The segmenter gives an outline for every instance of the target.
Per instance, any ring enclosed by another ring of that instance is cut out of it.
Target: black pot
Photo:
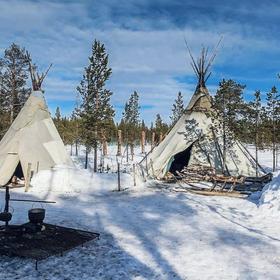
[[[29,221],[32,223],[36,224],[41,223],[43,223],[43,221],[45,217],[45,209],[41,208],[32,208],[34,209],[30,209],[28,212]]]
[[[0,221],[7,222],[9,222],[11,220],[12,216],[13,215],[9,212],[1,212],[0,215]]]

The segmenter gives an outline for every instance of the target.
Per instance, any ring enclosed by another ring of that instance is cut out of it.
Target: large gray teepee
[[[206,82],[211,73],[210,68],[216,54],[215,50],[212,56],[208,59],[208,49],[203,48],[200,56],[196,62],[190,51],[191,63],[193,69],[198,79],[198,83],[195,91],[183,115],[160,144],[154,148],[140,164],[143,170],[146,170],[149,176],[160,179],[162,178],[169,172],[176,174],[176,171],[181,171],[184,166],[198,165],[210,167],[214,168],[216,172],[222,174],[225,165],[229,175],[234,176],[256,176],[256,163],[254,159],[243,145],[237,140],[233,141],[231,148],[228,153],[225,163],[223,165],[223,158],[221,154],[222,138],[222,133],[221,129],[214,128],[213,118],[211,117],[213,110],[211,106],[211,97],[206,87]],[[261,168],[258,175],[263,175],[264,173]]]
[[[44,79],[48,71],[44,74],[40,75],[35,72],[35,66],[31,64],[31,59],[28,53],[26,54],[29,59],[33,91],[16,118],[0,142],[0,185],[7,184],[17,169],[20,169],[26,179],[28,165],[31,165],[31,173],[37,171],[50,169],[57,165],[63,165],[74,166],[72,161],[66,150],[61,138],[54,124],[48,109],[41,86]]]

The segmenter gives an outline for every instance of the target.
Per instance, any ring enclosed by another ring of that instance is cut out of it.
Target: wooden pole
[[[126,145],[126,160],[128,164],[129,161],[129,151],[128,142]]]
[[[136,186],[136,170],[134,162],[133,164],[133,178],[134,186]]]
[[[155,132],[152,132],[152,136],[151,145],[151,151],[154,147],[155,143]]]
[[[103,129],[102,130],[102,151],[104,156],[106,156],[108,154],[107,143],[105,133]]]
[[[86,147],[85,152],[85,167],[83,168],[87,169],[88,167],[88,156],[89,150],[88,152],[88,147]]]
[[[120,130],[118,130],[117,144],[118,146],[116,147],[118,147],[117,151],[117,155],[120,156],[121,155],[121,151],[122,139],[122,131]]]
[[[5,200],[5,205],[4,212],[8,213],[9,211],[9,199],[10,201],[9,187],[10,186],[6,185]],[[9,223],[7,220],[5,223],[6,228],[7,227]]]
[[[150,159],[150,163],[153,177],[155,177],[155,171],[154,173],[153,163],[152,159]]]
[[[120,178],[120,164],[118,161],[117,165],[117,169],[118,179],[118,191],[122,190],[121,189]]]
[[[36,169],[36,173],[40,172],[39,171],[39,164],[40,164],[38,160],[37,162]]]
[[[75,156],[78,156],[78,140],[76,140],[75,143]]]
[[[27,174],[25,180],[25,192],[28,192],[30,184],[31,176],[31,163],[28,163],[27,171],[26,174]]]
[[[134,144],[133,141],[130,145],[131,153],[131,159],[133,162],[134,158]]]
[[[97,140],[98,136],[97,127],[96,125],[94,132],[94,172],[97,172],[97,167],[98,169],[97,164],[98,166],[97,161],[98,154],[97,150],[98,146]]]
[[[145,153],[145,164],[147,175],[148,173],[148,166],[147,153]]]
[[[5,195],[5,203],[4,212],[9,212],[9,199],[10,201],[9,187],[7,184],[5,190],[6,190]]]
[[[141,151],[143,155],[145,152],[145,138],[146,138],[145,134],[145,130],[142,130],[141,135]]]
[[[163,135],[161,131],[160,134],[159,139],[159,143],[161,143],[163,139]]]

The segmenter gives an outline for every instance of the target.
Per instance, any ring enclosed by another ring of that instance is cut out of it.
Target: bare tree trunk
[[[94,172],[97,172],[97,156],[98,158],[97,153],[97,142],[94,146]]]
[[[11,104],[10,121],[10,123],[11,125],[14,119],[15,112],[15,108],[16,94],[17,96],[16,89],[16,76],[14,67],[13,66],[12,75],[12,89]]]
[[[275,135],[275,122],[273,118],[273,172],[275,172],[276,168],[276,150]]]
[[[226,167],[225,169],[226,161],[226,136],[224,132],[223,135],[223,159],[222,170],[223,174],[227,173],[225,171]]]
[[[155,145],[155,132],[152,132],[152,136],[151,145],[151,149],[153,149]]]
[[[159,143],[161,143],[163,139],[163,135],[161,131],[160,134],[159,139]]]
[[[273,146],[273,172],[275,172],[276,168],[276,163],[275,165],[276,159],[276,151],[274,143]]]
[[[88,167],[88,148],[86,148],[85,161],[85,169],[89,168]]]
[[[107,143],[105,133],[103,129],[102,131],[102,136],[101,134],[102,140],[102,148],[103,156],[106,156],[108,154],[107,147]]]
[[[98,148],[97,141],[97,127],[95,127],[94,138],[95,136],[94,151],[94,172],[97,172],[98,159],[97,148]]]
[[[276,143],[276,163],[275,164],[277,170],[278,164],[278,146]]]
[[[78,142],[76,139],[75,144],[75,155],[78,156]]]
[[[106,140],[106,138],[103,142],[103,154],[104,156],[108,155],[108,144]]]
[[[141,151],[143,155],[145,152],[145,132],[146,131],[142,130],[141,135]]]
[[[131,153],[131,159],[133,162],[134,158],[134,145],[132,141],[130,145]]]
[[[129,147],[128,149],[129,146],[127,142],[126,147],[126,160],[128,164],[129,158]]]
[[[120,130],[118,130],[117,144],[118,146],[117,151],[117,155],[120,156],[121,155],[121,151],[122,139],[122,131]]]
[[[223,129],[223,157],[222,170],[223,174],[225,174],[226,160],[226,141],[227,143],[226,134],[226,122],[225,124],[226,120],[225,107],[225,97],[223,93],[223,125],[222,123]]]
[[[256,166],[256,177],[258,177],[258,133],[256,133],[256,143],[255,152]]]
[[[14,111],[13,106],[11,106],[10,117],[10,124],[12,124],[14,119]]]

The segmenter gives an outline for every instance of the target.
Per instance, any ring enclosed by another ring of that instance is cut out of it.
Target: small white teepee
[[[64,165],[73,166],[72,160],[66,151],[65,147],[49,113],[42,91],[33,91],[18,115],[7,132],[4,136],[0,143],[0,185],[6,185],[13,175],[18,165],[20,164],[25,178],[29,162],[31,165],[31,171],[36,172],[42,170],[50,169],[56,165]]]
[[[222,130],[213,129],[214,125],[213,120],[210,116],[211,109],[211,97],[206,87],[205,83],[210,75],[209,68],[214,59],[216,53],[207,61],[207,50],[203,49],[200,57],[196,63],[191,54],[192,66],[198,78],[198,85],[183,115],[178,121],[159,145],[154,148],[140,164],[141,168],[147,172],[149,176],[160,179],[170,172],[176,175],[176,171],[181,171],[185,166],[198,165],[215,168],[216,173],[223,173],[225,167],[228,174],[232,176],[245,176],[256,177],[256,163],[254,159],[243,145],[238,141],[234,141],[224,163],[221,150],[222,142]],[[258,170],[258,175],[265,175],[263,170],[259,165]],[[190,124],[193,124],[192,128]]]

